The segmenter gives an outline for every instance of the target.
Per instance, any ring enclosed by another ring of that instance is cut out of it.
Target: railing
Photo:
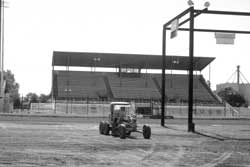
[[[227,102],[223,100],[220,96],[215,93],[214,94],[219,101],[224,105],[225,109],[225,111],[227,111],[232,114],[231,116],[233,117],[234,116],[238,117],[239,115],[239,111],[233,107]]]

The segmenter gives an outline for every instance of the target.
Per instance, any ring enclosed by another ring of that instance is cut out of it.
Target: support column
[[[161,94],[162,92],[161,107],[161,126],[165,126],[165,74],[166,62],[165,58],[166,50],[165,51],[166,47],[165,49],[166,45],[165,47],[166,43],[166,30],[164,26],[163,27],[163,32],[162,47],[162,87],[161,92],[162,90]]]
[[[192,6],[190,9],[190,23],[189,40],[189,89],[188,106],[188,132],[194,132],[195,130],[195,126],[193,122],[193,68],[194,62],[193,64],[194,50],[194,16],[194,9]]]

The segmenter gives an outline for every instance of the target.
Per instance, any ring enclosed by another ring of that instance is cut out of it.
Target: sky
[[[14,74],[16,80],[20,85],[20,94],[23,95],[32,92],[39,94],[49,94],[51,89],[52,59],[53,51],[92,52],[123,53],[148,54],[154,54],[161,55],[162,39],[162,25],[189,7],[186,0],[69,0],[8,0],[7,7],[4,16],[4,70],[10,69]],[[235,70],[237,65],[241,65],[241,71],[249,81],[250,79],[250,50],[249,46],[250,40],[250,35],[242,35],[236,34],[235,45],[216,45],[214,33],[202,33],[196,32],[194,38],[194,56],[209,57],[213,57],[217,58],[211,63],[211,79],[212,89],[215,89],[217,84],[226,82]],[[210,28],[240,30],[250,30],[250,17],[240,17],[205,15],[201,15],[195,19],[195,28]],[[188,56],[188,33],[179,31],[177,37],[173,39],[168,38],[166,46],[167,55],[173,55]],[[250,0],[210,0],[211,5],[209,10],[222,10],[250,12]],[[204,0],[193,0],[195,9],[203,9]],[[208,81],[209,77],[209,66],[201,72]]]

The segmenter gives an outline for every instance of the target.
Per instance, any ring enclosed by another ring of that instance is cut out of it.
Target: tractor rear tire
[[[119,127],[120,139],[125,139],[126,137],[126,130],[125,126],[121,126]]]
[[[143,128],[143,137],[146,139],[150,139],[151,135],[151,130],[150,126],[146,125],[144,125]]]
[[[104,122],[102,120],[99,124],[99,132],[100,134],[104,134],[104,129],[103,131],[104,127],[103,129],[104,125]]]
[[[104,131],[104,135],[109,135],[110,129],[109,123],[105,122],[104,125],[104,129],[103,127]]]

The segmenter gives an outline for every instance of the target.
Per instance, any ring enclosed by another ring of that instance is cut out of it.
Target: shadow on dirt
[[[181,129],[176,128],[168,126],[163,126],[161,127],[165,128],[178,131],[187,132]]]
[[[218,137],[210,135],[203,133],[195,131],[194,134],[200,135],[201,136],[210,138],[218,140],[223,141],[226,139],[224,138]]]
[[[128,135],[130,136],[126,136],[126,138],[131,139],[139,139],[135,136]],[[113,137],[116,138],[121,138],[118,136],[116,136],[108,135]]]
[[[132,139],[137,139],[137,137],[133,136],[127,136],[127,138]]]
[[[214,133],[206,132],[202,132],[196,131],[192,133],[199,135],[200,136],[207,137],[213,139],[215,139],[221,141],[230,140],[245,141],[250,141],[250,138],[238,138],[230,137]],[[171,129],[172,130],[186,132],[185,130],[180,129],[173,127],[167,126],[163,126],[163,128]]]
[[[230,140],[245,141],[250,141],[250,138],[238,138],[230,137],[214,133],[213,132],[211,136],[211,134],[207,134],[200,132],[194,132],[194,133],[202,136],[211,138],[216,139],[222,141]]]

